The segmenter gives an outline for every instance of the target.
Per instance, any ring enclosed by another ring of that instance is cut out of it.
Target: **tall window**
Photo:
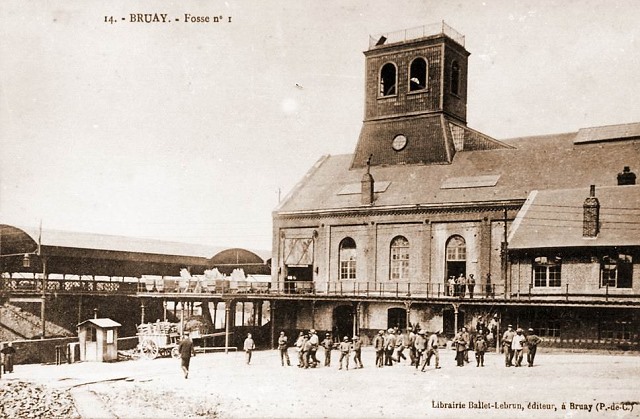
[[[415,59],[411,62],[410,69],[409,91],[414,91],[423,90],[427,88],[427,62],[424,58],[420,57]]]
[[[632,256],[625,254],[617,254],[619,255],[605,256],[602,258],[601,269],[601,287],[627,288],[632,288],[632,283],[633,269]]]
[[[401,235],[392,240],[390,250],[390,280],[401,280],[409,278],[409,243],[407,239]]]
[[[356,279],[356,246],[355,242],[352,238],[348,237],[341,241],[339,248],[339,257],[340,275],[340,279]]]
[[[396,66],[392,63],[386,63],[382,68],[380,74],[380,83],[379,96],[389,96],[396,95],[396,89],[397,73]]]
[[[533,281],[534,287],[561,287],[561,265],[562,261],[560,257],[555,257],[539,256],[534,259],[533,264]]]
[[[460,69],[459,65],[457,61],[452,62],[451,83],[451,93],[455,95],[459,95],[460,91]]]

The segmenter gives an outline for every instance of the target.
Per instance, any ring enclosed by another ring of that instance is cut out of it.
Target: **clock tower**
[[[477,149],[503,148],[504,144],[467,127],[467,73],[469,52],[464,48],[464,37],[443,22],[436,24],[371,37],[369,48],[364,54],[366,59],[365,94],[365,117],[352,163],[351,169],[366,167],[368,159],[370,165],[421,164],[449,164],[457,151]]]

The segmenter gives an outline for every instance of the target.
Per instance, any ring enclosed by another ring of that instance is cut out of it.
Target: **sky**
[[[272,244],[272,211],[321,156],[353,153],[364,116],[364,51],[368,48],[369,36],[443,21],[464,35],[469,53],[468,126],[498,139],[568,132],[593,126],[640,122],[640,7],[636,1],[547,1],[315,0],[54,1],[35,0],[23,2],[0,2],[0,223],[61,230],[109,234],[270,251]],[[171,23],[131,23],[131,14],[166,14]],[[219,17],[218,23],[185,23],[183,15]]]

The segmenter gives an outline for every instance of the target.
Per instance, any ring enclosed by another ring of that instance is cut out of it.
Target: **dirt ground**
[[[430,367],[423,373],[405,363],[379,369],[373,366],[375,353],[366,347],[363,354],[364,369],[338,370],[338,352],[333,353],[332,366],[304,370],[296,367],[295,352],[290,350],[292,367],[281,367],[277,350],[254,352],[251,365],[245,365],[243,353],[200,354],[192,359],[189,379],[183,379],[178,360],[166,359],[127,361],[109,364],[83,363],[66,366],[17,366],[16,375],[23,369],[23,378],[61,388],[74,386],[92,394],[112,416],[122,418],[167,418],[190,417],[253,418],[266,417],[289,418],[370,418],[443,417],[456,418],[480,415],[486,418],[589,418],[593,417],[624,418],[640,417],[640,354],[613,355],[540,351],[534,367],[506,368],[501,354],[487,353],[483,369],[476,366],[471,352],[471,362],[463,367],[455,367],[453,351],[441,350],[441,369]]]

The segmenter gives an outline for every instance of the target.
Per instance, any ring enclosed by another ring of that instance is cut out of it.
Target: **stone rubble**
[[[2,400],[2,404],[0,404],[0,418],[62,418],[81,419],[74,405],[74,400],[68,390],[61,390],[51,389],[44,386],[22,381],[16,381],[0,380],[0,400]]]

